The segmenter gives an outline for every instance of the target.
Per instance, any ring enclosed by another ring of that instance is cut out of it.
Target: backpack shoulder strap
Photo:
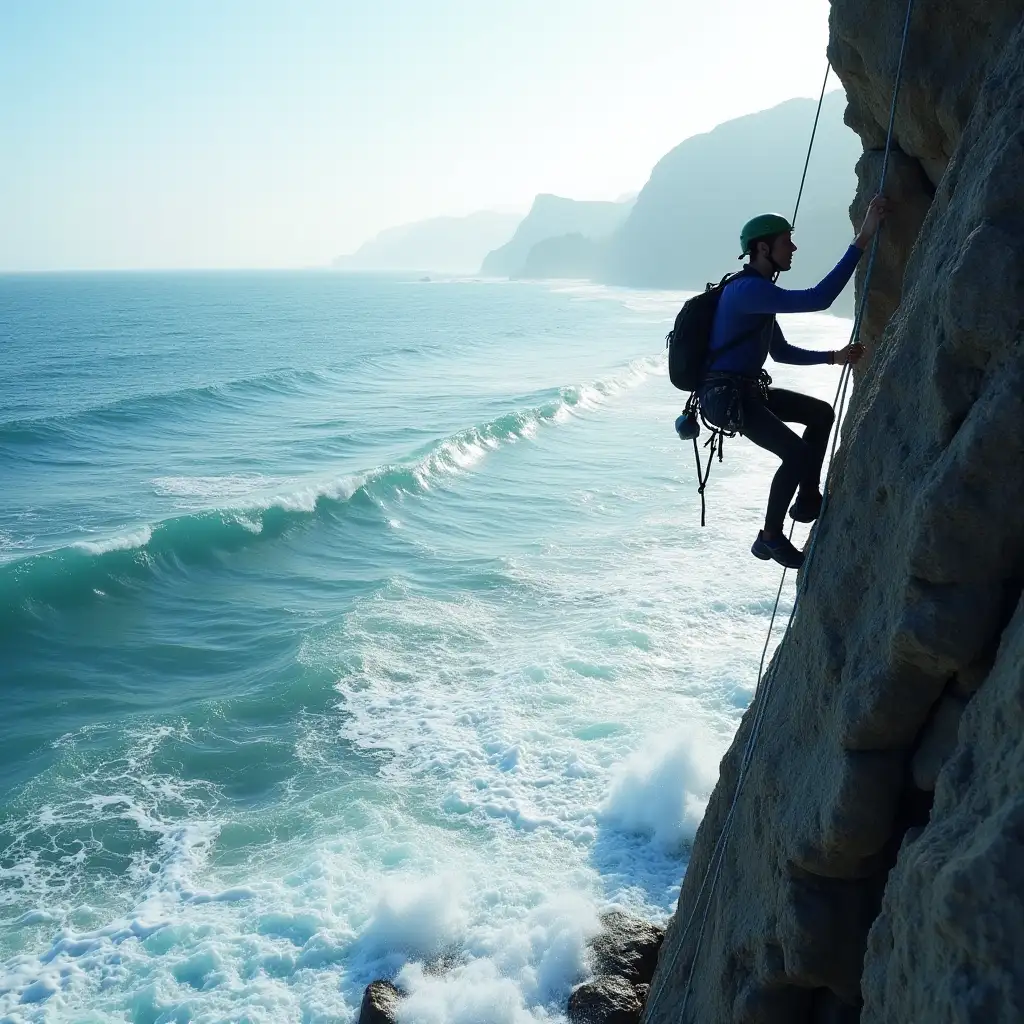
[[[761,324],[749,330],[740,333],[714,352],[709,354],[708,362],[712,362],[712,354],[714,359],[735,348],[762,330],[765,326]],[[730,275],[726,275],[720,285],[724,291],[725,286],[742,277],[747,277],[756,272],[747,265],[739,271]]]

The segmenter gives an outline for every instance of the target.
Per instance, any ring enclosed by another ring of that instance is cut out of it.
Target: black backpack
[[[665,336],[668,350],[668,372],[671,383],[680,390],[692,392],[698,387],[706,366],[713,322],[722,293],[727,284],[747,271],[745,267],[741,272],[725,275],[718,284],[708,283],[705,290],[685,302],[675,319],[673,329]]]

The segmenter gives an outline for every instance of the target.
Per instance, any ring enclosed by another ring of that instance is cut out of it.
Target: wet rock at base
[[[600,916],[604,931],[591,942],[596,970],[599,974],[620,976],[635,985],[650,982],[656,968],[659,950],[664,937],[664,929],[634,916],[618,911],[611,911]]]
[[[571,1024],[636,1024],[639,1020],[644,1005],[634,985],[622,977],[615,975],[602,975],[576,988],[570,997],[568,1007],[568,1018]]]
[[[385,980],[375,980],[368,985],[364,993],[357,1024],[396,1024],[396,1013],[398,1005],[402,997],[400,990],[390,982]]]
[[[952,754],[956,746],[959,727],[965,704],[953,697],[946,696],[939,701],[924,732],[911,761],[912,776],[917,787],[925,792],[934,790],[939,771]]]

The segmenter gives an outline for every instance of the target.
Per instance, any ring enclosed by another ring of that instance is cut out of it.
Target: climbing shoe
[[[805,557],[803,553],[794,547],[790,541],[781,533],[770,541],[764,538],[763,532],[759,532],[758,536],[751,548],[751,553],[756,557],[762,560],[772,559],[786,568],[799,569],[802,565]]]
[[[802,523],[809,523],[815,521],[820,513],[823,501],[822,494],[815,492],[809,495],[799,494],[788,512],[794,521]]]

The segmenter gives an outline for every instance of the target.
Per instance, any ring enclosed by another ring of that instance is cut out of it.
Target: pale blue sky
[[[304,266],[323,264],[387,226],[436,215],[495,208],[525,209],[539,190],[580,198],[612,198],[641,187],[656,160],[682,139],[727,119],[800,95],[817,95],[825,65],[828,0],[701,0],[165,0],[0,1],[0,269]]]

